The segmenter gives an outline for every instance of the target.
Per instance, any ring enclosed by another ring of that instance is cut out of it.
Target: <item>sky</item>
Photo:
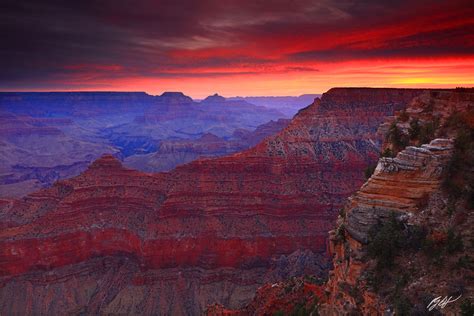
[[[160,94],[165,91],[181,91],[195,98],[201,98],[217,92],[225,96],[296,95],[307,93],[320,93],[337,86],[404,87],[439,87],[474,86],[474,2],[470,1],[388,1],[324,0],[320,1],[240,0],[151,0],[137,1],[113,0],[81,1],[47,0],[39,1],[3,0],[0,5],[0,91],[75,91],[79,90],[108,91],[145,91],[151,94]]]

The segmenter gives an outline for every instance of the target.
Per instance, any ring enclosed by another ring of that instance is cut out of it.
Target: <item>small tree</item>
[[[376,165],[371,165],[367,166],[364,172],[365,174],[365,178],[368,179],[371,177],[374,172],[376,168]]]
[[[390,127],[387,136],[387,140],[391,142],[396,151],[399,151],[403,149],[408,145],[408,141],[406,135],[401,132],[396,123],[397,122],[393,122]]]
[[[394,155],[393,151],[389,148],[385,148],[383,152],[381,153],[381,157],[394,157]]]
[[[369,232],[368,256],[377,260],[377,269],[379,270],[392,267],[397,252],[400,246],[400,233],[402,229],[402,225],[396,218],[395,214],[392,214],[390,218],[386,223],[375,225]]]
[[[409,116],[407,112],[405,111],[407,110],[402,110],[399,115],[398,119],[402,122],[407,122],[409,120]]]
[[[413,119],[410,123],[409,136],[411,140],[414,140],[418,138],[420,133],[420,127],[419,120],[417,119]]]

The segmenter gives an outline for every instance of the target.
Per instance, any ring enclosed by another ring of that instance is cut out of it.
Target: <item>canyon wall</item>
[[[333,268],[330,272],[328,281],[311,278],[294,278],[262,286],[252,301],[243,308],[236,310],[217,304],[209,305],[206,315],[273,315],[277,314],[362,315],[471,315],[473,310],[474,289],[472,279],[473,220],[474,200],[474,90],[458,88],[454,90],[436,90],[426,91],[413,99],[406,109],[397,112],[397,116],[389,117],[380,125],[378,134],[385,137],[382,155],[373,174],[345,204],[338,217],[335,227],[330,233],[330,252],[333,256]],[[449,304],[435,304],[444,298],[449,299]]]
[[[384,147],[394,151],[403,143],[409,145],[393,158],[385,157],[380,159],[373,175],[349,200],[344,209],[343,215],[339,217],[336,229],[332,231],[330,245],[334,267],[326,287],[327,296],[320,310],[323,315],[359,313],[365,315],[396,314],[427,314],[430,302],[438,296],[463,299],[442,308],[436,305],[432,313],[459,315],[463,301],[468,302],[473,299],[474,291],[472,279],[472,258],[469,254],[473,246],[473,167],[472,160],[474,156],[474,89],[458,89],[449,91],[427,91],[413,100],[405,111],[399,113],[388,130],[388,136]]]
[[[3,312],[26,314],[36,311],[46,314],[85,313],[129,313],[194,314],[204,310],[208,304],[215,302],[234,308],[242,306],[250,300],[259,285],[297,275],[311,274],[322,275],[327,268],[327,237],[344,202],[364,181],[364,168],[378,159],[382,140],[376,129],[387,117],[404,108],[421,90],[400,89],[336,88],[329,91],[311,105],[299,112],[287,127],[275,136],[267,138],[251,149],[222,158],[200,159],[165,173],[148,174],[124,168],[114,157],[107,155],[94,162],[85,172],[74,178],[56,182],[53,187],[36,192],[22,199],[1,202],[0,263],[0,307]]]

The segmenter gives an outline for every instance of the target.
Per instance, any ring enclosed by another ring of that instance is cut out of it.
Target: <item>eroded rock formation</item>
[[[461,310],[467,315],[471,312],[474,289],[472,279],[472,251],[474,231],[473,202],[474,92],[471,88],[454,90],[427,91],[414,98],[405,110],[398,111],[396,116],[388,117],[378,130],[389,134],[383,147],[395,150],[394,140],[409,145],[393,157],[384,157],[380,159],[373,175],[346,203],[339,216],[334,230],[330,232],[330,251],[333,256],[333,268],[325,285],[323,293],[315,294],[318,299],[318,312],[322,315],[420,315],[429,313],[436,314],[458,315]],[[302,306],[312,306],[313,298],[301,301],[305,293],[293,298],[291,292],[276,295],[267,289],[272,285],[268,284],[261,288],[250,304],[239,310],[230,310],[213,304],[208,311],[210,315],[263,315],[275,313],[280,303],[286,300],[285,313],[300,311]],[[428,310],[429,303],[439,296],[453,299],[451,303]],[[283,287],[293,284],[293,279],[282,283]]]
[[[148,174],[124,168],[116,159],[109,155],[97,160],[83,173],[75,178],[59,181],[51,188],[36,192],[23,199],[1,203],[0,217],[2,225],[0,236],[1,310],[7,313],[30,313],[37,310],[50,314],[79,313],[132,313],[195,314],[214,301],[236,309],[249,301],[257,287],[266,281],[274,282],[298,274],[321,274],[326,267],[327,236],[345,199],[364,182],[363,168],[377,159],[382,139],[377,135],[377,129],[386,116],[404,108],[407,102],[421,91],[404,89],[340,89],[331,90],[313,104],[299,112],[288,126],[276,136],[267,138],[255,147],[240,153],[216,159],[201,159],[179,167],[168,173]],[[302,266],[296,272],[285,261]]]
[[[135,155],[128,157],[124,160],[124,165],[128,167],[148,172],[153,172],[168,171],[179,165],[190,162],[199,158],[224,156],[230,154],[247,149],[257,144],[265,138],[276,134],[288,125],[291,120],[283,119],[276,121],[271,121],[265,124],[260,125],[253,131],[249,131],[245,129],[239,129],[235,130],[231,138],[225,139],[208,132],[197,139],[190,139],[168,140],[161,141],[156,152],[144,155]]]
[[[329,298],[323,310],[328,314],[332,313],[349,314],[354,312],[374,315],[382,313],[389,308],[372,291],[364,291],[367,286],[365,275],[369,267],[366,262],[367,250],[366,246],[369,240],[369,230],[380,222],[388,221],[391,215],[395,213],[401,216],[413,217],[413,213],[419,210],[421,202],[440,188],[443,171],[447,166],[453,152],[453,142],[448,139],[435,139],[428,145],[420,147],[409,147],[398,154],[396,158],[381,158],[374,174],[349,201],[345,208],[345,217],[339,219],[337,229],[332,232],[330,245],[331,251],[335,256],[333,260],[334,268],[331,272],[329,281],[326,288],[329,294]]]
[[[469,271],[470,258],[467,254],[472,247],[473,230],[472,206],[469,201],[472,190],[472,176],[464,180],[463,187],[465,191],[453,196],[451,187],[446,182],[449,177],[456,177],[456,173],[473,173],[469,162],[456,163],[454,159],[465,159],[472,154],[472,138],[474,106],[474,94],[472,89],[457,89],[449,91],[428,91],[414,99],[405,111],[401,112],[390,128],[385,148],[397,148],[395,144],[405,137],[405,143],[419,143],[426,139],[443,136],[419,147],[409,146],[397,154],[395,158],[381,158],[373,175],[348,202],[342,217],[338,219],[337,228],[331,232],[330,248],[334,256],[334,267],[326,287],[327,299],[321,307],[322,314],[351,314],[377,315],[385,313],[426,313],[430,302],[438,295],[462,297],[466,300],[472,299],[473,291],[472,275]],[[393,240],[381,246],[390,249],[389,255],[380,249],[374,254],[374,244],[387,236],[409,240],[408,244],[401,240]],[[460,301],[443,309],[443,313],[454,314],[460,311]],[[408,249],[399,249],[404,243]],[[439,307],[434,310],[441,311]]]

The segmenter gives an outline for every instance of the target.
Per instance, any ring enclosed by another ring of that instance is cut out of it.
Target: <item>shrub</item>
[[[474,315],[474,304],[470,302],[471,301],[467,299],[463,301],[461,305],[461,316],[470,316]]]
[[[466,126],[459,129],[455,140],[453,156],[447,168],[443,183],[443,186],[450,196],[451,200],[456,200],[462,198],[466,200],[469,208],[474,208],[474,174],[472,171],[474,168],[474,129]]]
[[[399,115],[398,118],[401,122],[407,122],[409,118],[409,116],[407,112],[405,111],[407,110],[402,110]]]
[[[344,242],[346,241],[345,234],[345,227],[343,223],[341,223],[336,229],[336,234],[335,234],[337,238],[340,242]]]
[[[388,222],[381,225],[379,224],[374,226],[369,232],[369,237],[368,252],[368,256],[377,260],[377,269],[379,270],[392,267],[394,259],[401,246],[400,243],[402,227],[400,222],[396,218],[393,213]]]
[[[463,243],[460,235],[459,234],[455,234],[453,230],[449,229],[447,234],[446,249],[447,253],[451,254],[463,250]]]
[[[410,122],[409,135],[409,140],[418,140],[417,145],[425,144],[428,143],[435,138],[436,133],[439,127],[439,123],[440,121],[438,117],[435,117],[434,120],[421,125],[418,119],[414,119]]]
[[[383,152],[381,153],[381,157],[393,157],[395,156],[393,152],[390,148],[385,148]]]
[[[385,279],[383,274],[381,271],[375,270],[377,271],[367,271],[366,282],[367,280],[367,285],[368,285],[373,288],[374,291],[377,292],[380,290],[380,286],[386,283],[386,279]]]
[[[422,246],[423,253],[429,258],[431,259],[433,263],[439,266],[443,264],[443,259],[442,248],[437,247],[434,241],[430,239],[425,239]]]
[[[417,139],[418,138],[420,133],[420,129],[419,120],[417,119],[413,119],[410,123],[409,136],[411,140]]]
[[[366,180],[367,179],[369,179],[373,174],[376,168],[376,165],[370,165],[368,166],[367,166],[364,172]]]
[[[425,228],[417,226],[408,226],[405,231],[403,235],[402,243],[401,243],[403,248],[405,249],[417,251],[422,250],[425,242],[426,240],[427,232]]]
[[[307,316],[311,315],[315,316],[319,315],[318,309],[317,307],[317,303],[313,303],[308,309],[304,304],[301,303],[299,303],[295,305],[290,315],[295,316]]]
[[[447,128],[457,129],[466,125],[463,118],[461,113],[457,112],[455,112],[450,115],[446,121],[445,126]]]
[[[435,138],[435,133],[437,129],[439,124],[439,120],[434,120],[436,121],[428,122],[421,127],[419,131],[419,144],[424,144],[428,143]]]
[[[320,285],[324,284],[324,280],[313,275],[305,275],[304,278],[305,281],[312,284]]]
[[[410,315],[410,312],[412,308],[412,304],[411,303],[406,296],[402,295],[400,295],[396,297],[394,301],[394,306],[396,314],[401,316],[404,315]]]
[[[408,144],[408,140],[405,134],[402,133],[395,122],[393,122],[390,127],[388,133],[386,137],[388,141],[390,141],[396,150],[397,151],[399,151],[405,148]]]
[[[377,270],[381,270],[385,268],[389,268],[393,266],[395,258],[401,250],[410,251],[417,251],[423,248],[426,238],[426,230],[417,226],[405,226],[402,222],[397,219],[395,214],[392,213],[388,221],[382,224],[374,225],[369,232],[368,253],[369,257],[376,259],[377,263]]]

